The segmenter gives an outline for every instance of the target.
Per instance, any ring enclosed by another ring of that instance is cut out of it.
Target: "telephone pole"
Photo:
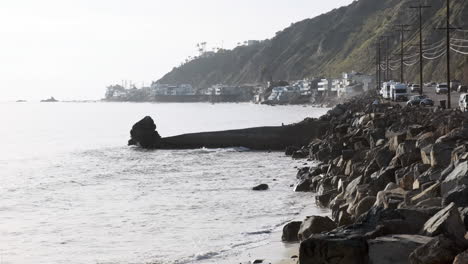
[[[451,91],[450,62],[450,36],[451,30],[458,29],[460,28],[456,27],[452,27],[450,24],[450,0],[446,0],[446,27],[439,28],[437,29],[442,29],[446,31],[446,59],[447,79],[447,90],[448,88],[447,97],[447,108],[451,109]]]
[[[403,83],[404,83],[404,41],[404,33],[409,31],[411,30],[405,29],[411,25],[399,24],[399,25],[395,25],[400,33],[400,75],[400,82]]]
[[[414,6],[410,6],[410,8],[414,9],[418,9],[419,13],[419,54],[420,74],[420,95],[424,94],[423,93],[423,49],[422,30],[422,10],[426,8],[430,8],[431,6],[426,5],[422,5],[420,1],[419,3],[421,4]]]
[[[385,67],[384,81],[388,81],[389,75],[389,38],[392,36],[386,35],[382,36],[380,36],[379,41],[379,42],[383,39],[385,39],[385,51],[384,55],[386,68]]]

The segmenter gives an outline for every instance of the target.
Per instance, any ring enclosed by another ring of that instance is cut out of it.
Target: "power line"
[[[431,6],[425,5],[420,4],[415,6],[411,6],[408,8],[414,9],[418,9],[419,13],[419,53],[420,75],[420,87],[419,92],[421,96],[423,93],[423,49],[422,30],[422,10],[428,8],[432,7]]]

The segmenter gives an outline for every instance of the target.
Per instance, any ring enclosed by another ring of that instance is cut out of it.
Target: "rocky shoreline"
[[[299,168],[297,175],[298,182],[294,191],[316,192],[316,205],[332,209],[332,217],[311,216],[300,222],[291,222],[283,228],[283,241],[300,241],[299,264],[397,264],[404,263],[419,264],[468,263],[468,242],[465,238],[468,220],[468,115],[457,110],[444,110],[437,108],[403,108],[399,105],[387,103],[375,103],[376,94],[367,93],[335,107],[318,120],[330,123],[325,133],[300,149],[286,154],[300,153],[308,159],[320,161],[318,166]]]
[[[264,129],[239,130],[191,134],[170,138],[170,145],[155,131],[156,127],[148,116],[133,126],[129,143],[148,148],[196,148],[204,146],[213,138],[217,139],[207,147],[226,147],[225,141],[230,146],[247,146],[246,142],[261,150],[269,149],[263,144],[274,138],[275,149],[286,149],[286,154],[296,159],[306,159],[318,162],[316,166],[299,168],[297,175],[298,182],[293,189],[297,192],[314,192],[316,205],[331,209],[331,217],[321,216],[310,216],[303,220],[289,223],[283,228],[282,240],[286,242],[300,242],[298,263],[303,264],[445,264],[455,264],[468,263],[468,243],[467,238],[468,218],[468,115],[458,110],[446,110],[438,108],[414,108],[376,101],[378,97],[376,93],[366,93],[336,106],[319,119],[309,119],[297,124]],[[265,134],[279,129],[284,132],[271,137],[266,136],[261,145],[256,144]],[[302,138],[293,145],[287,145],[289,138],[296,138],[299,134]],[[292,136],[288,134],[286,128],[296,132]],[[287,136],[287,140],[278,135]]]

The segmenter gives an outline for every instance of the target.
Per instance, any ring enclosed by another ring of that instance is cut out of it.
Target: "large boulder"
[[[376,152],[375,155],[375,160],[377,164],[380,168],[383,168],[387,166],[393,158],[394,156],[394,154],[390,151],[388,147],[384,147]]]
[[[459,243],[464,244],[466,243],[465,237],[466,230],[458,209],[453,202],[451,204],[441,210],[429,219],[424,225],[423,229],[423,233],[428,236],[436,236],[440,234],[443,234],[453,238]]]
[[[443,181],[441,185],[441,193],[443,197],[447,196],[449,192],[456,188],[459,185],[465,184],[468,185],[468,160],[457,165]]]
[[[318,216],[308,216],[302,223],[298,232],[298,238],[302,241],[306,239],[313,234],[317,234],[330,231],[337,227],[336,226],[335,222],[328,217]]]
[[[287,224],[283,227],[282,236],[282,241],[289,242],[294,242],[298,241],[298,234],[300,227],[302,223],[301,221],[294,221]]]
[[[414,250],[410,255],[410,264],[452,264],[454,258],[464,249],[455,242],[449,238],[442,235],[436,237],[424,245],[421,246]]]
[[[427,132],[419,136],[416,142],[416,147],[420,149],[421,149],[434,143],[435,142],[435,138],[433,132]]]
[[[299,254],[299,263],[304,264],[368,264],[368,246],[365,238],[359,237],[337,237],[329,236],[326,234],[321,235],[315,235],[302,242],[300,245]]]
[[[386,236],[378,237],[374,239],[368,240],[369,252],[369,260],[371,264],[407,264],[409,259],[410,254],[417,248],[429,242],[433,238],[424,236],[416,235],[390,235]]]
[[[440,196],[440,188],[441,184],[438,182],[437,182],[432,185],[424,190],[420,193],[414,196],[410,199],[411,204],[416,204],[422,201],[430,198],[434,198]]]
[[[458,186],[454,189],[450,191],[446,195],[443,200],[443,205],[447,205],[453,202],[458,207],[467,207],[468,205],[468,186],[463,184]]]
[[[294,188],[294,192],[308,192],[312,191],[311,187],[312,181],[309,179],[300,179],[296,184]]]
[[[153,120],[150,116],[146,116],[141,120],[134,124],[130,132],[131,138],[128,142],[128,145],[136,145],[148,149],[154,149],[160,147],[161,143],[161,138],[159,134],[156,130],[156,126]]]
[[[408,166],[416,162],[421,160],[420,149],[416,148],[415,144],[416,144],[414,140],[407,140],[399,144],[396,150],[396,155],[395,157],[400,161],[400,165],[403,167]]]
[[[451,161],[451,155],[454,148],[452,145],[447,144],[440,142],[436,142],[432,147],[432,149],[430,153],[431,162],[431,166],[434,167],[445,167],[449,165]]]
[[[356,218],[360,216],[370,210],[375,203],[376,201],[376,197],[374,196],[367,196],[359,201],[356,206],[354,210],[354,215]]]

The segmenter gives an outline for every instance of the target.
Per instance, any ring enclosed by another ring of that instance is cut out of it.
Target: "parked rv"
[[[402,83],[392,83],[390,86],[391,101],[406,101],[408,100],[407,85]]]

